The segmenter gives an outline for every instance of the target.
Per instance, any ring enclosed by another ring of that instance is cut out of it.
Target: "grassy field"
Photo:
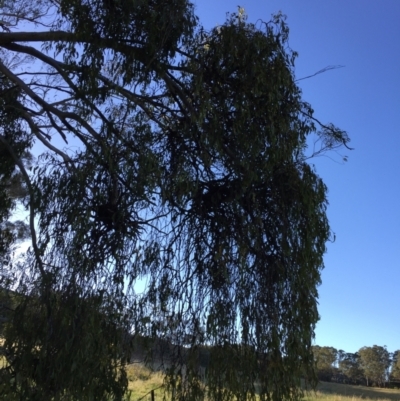
[[[360,386],[340,384],[334,383],[320,382],[316,392],[310,392],[304,397],[304,401],[359,401],[363,400],[388,401],[400,401],[400,390]],[[162,401],[163,391],[161,388],[163,381],[163,375],[160,373],[155,373],[139,364],[132,364],[127,367],[129,383],[129,389],[131,392],[131,401],[151,401],[150,394],[151,390],[155,390],[155,401]],[[3,366],[4,361],[0,358],[0,367]]]
[[[132,364],[127,367],[127,370],[129,382],[129,389],[131,392],[131,400],[135,401],[143,398],[143,401],[150,401],[150,395],[148,395],[151,390],[155,389],[155,400],[161,401],[163,392],[160,388],[163,382],[163,375],[160,373],[152,373],[150,370],[139,364]]]
[[[305,398],[306,401],[356,401],[368,399],[384,401],[385,400],[396,401],[400,401],[400,390],[370,387],[350,385],[334,383],[320,382],[316,393],[310,393]]]
[[[389,401],[400,401],[400,390],[350,385],[340,384],[334,383],[320,382],[316,392],[311,392],[306,395],[304,401],[357,401],[366,400]],[[132,391],[131,400],[136,401],[144,397],[142,401],[150,401],[150,390],[159,388],[162,385],[163,377],[161,373],[154,373],[140,365],[131,365],[128,367],[129,389]],[[155,401],[162,401],[162,389],[155,390]]]

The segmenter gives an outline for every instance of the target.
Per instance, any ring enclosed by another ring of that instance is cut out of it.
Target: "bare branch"
[[[331,70],[342,68],[344,68],[344,66],[342,65],[337,65],[333,66],[328,66],[322,69],[311,75],[301,78],[295,80],[295,82],[297,82],[303,80],[308,79],[315,76]]]
[[[59,149],[51,144],[45,137],[46,134],[42,133],[40,129],[33,121],[30,115],[25,111],[21,111],[21,115],[27,122],[35,136],[48,148],[53,151],[60,156],[61,156],[66,163],[71,163],[72,165],[72,161],[70,157]],[[54,127],[54,123],[53,126],[51,127]]]

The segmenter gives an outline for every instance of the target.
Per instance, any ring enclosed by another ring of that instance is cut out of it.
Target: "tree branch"
[[[15,163],[18,167],[21,173],[28,188],[29,193],[30,197],[29,201],[30,211],[30,219],[29,223],[32,240],[32,244],[36,260],[37,261],[39,270],[43,278],[46,278],[47,275],[42,262],[39,247],[38,249],[36,233],[34,225],[35,212],[34,207],[34,200],[35,196],[33,188],[31,182],[24,166],[21,160],[15,153],[13,149],[6,139],[0,134],[0,140],[6,148],[14,160]]]
[[[328,71],[330,70],[342,68],[345,67],[342,65],[338,65],[334,66],[328,66],[322,69],[311,75],[301,78],[300,78],[294,81],[297,82],[303,80],[308,79],[315,76]]]

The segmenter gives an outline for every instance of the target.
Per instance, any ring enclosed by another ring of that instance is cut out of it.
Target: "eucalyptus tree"
[[[319,346],[317,345],[312,347],[317,373],[320,380],[327,381],[331,381],[335,373],[336,369],[335,365],[337,360],[338,352],[335,348],[331,347],[323,346]]]
[[[362,347],[358,352],[360,359],[360,365],[363,371],[367,386],[373,382],[377,383],[380,386],[384,385],[388,378],[388,371],[391,362],[389,353],[385,347],[375,345],[371,347]]]
[[[345,377],[348,383],[357,384],[363,383],[364,373],[360,364],[360,357],[358,353],[345,353],[344,357],[339,363],[339,370]]]
[[[300,379],[304,376],[316,383],[311,345],[318,316],[317,299],[324,252],[331,233],[326,214],[327,188],[308,160],[316,154],[348,145],[349,138],[344,131],[315,119],[311,106],[302,99],[293,68],[296,55],[288,46],[288,29],[282,15],[273,16],[270,22],[248,23],[242,7],[221,26],[206,32],[193,13],[193,5],[186,0],[42,0],[36,3],[23,0],[2,0],[0,44],[1,49],[0,76],[15,95],[2,101],[2,112],[19,130],[1,129],[2,149],[23,177],[29,196],[31,249],[19,269],[2,269],[15,279],[10,283],[22,296],[5,331],[4,354],[9,364],[1,371],[0,393],[12,399],[119,400],[126,396],[127,382],[125,366],[140,339],[153,339],[145,361],[160,357],[155,348],[165,338],[169,348],[165,359],[165,389],[178,399],[255,399],[256,387],[262,399],[297,399],[301,396]],[[24,151],[39,142],[44,149],[32,171],[25,169],[17,143],[25,139]],[[199,357],[208,347],[206,386],[200,380]],[[306,146],[311,135],[321,147],[309,153]],[[6,60],[26,57],[29,63],[16,66]]]
[[[393,354],[392,361],[391,360],[390,380],[399,382],[400,380],[400,350],[396,350]]]
[[[2,140],[6,139],[12,148],[15,156],[26,168],[30,167],[32,163],[32,156],[28,150],[31,145],[29,137],[26,133],[22,131],[20,122],[15,117],[17,114],[13,108],[19,95],[18,90],[3,76],[0,82],[0,130],[1,134],[0,143],[0,265],[9,264],[15,242],[26,238],[28,234],[27,226],[21,220],[13,221],[10,220],[12,213],[15,209],[18,202],[23,201],[27,196],[27,189],[21,173],[18,169],[12,156]]]

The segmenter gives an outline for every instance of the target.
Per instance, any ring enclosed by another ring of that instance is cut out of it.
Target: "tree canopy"
[[[371,347],[363,346],[357,353],[348,353],[342,350],[338,350],[332,347],[316,345],[312,347],[318,379],[322,381],[333,382],[371,386],[372,385],[383,387],[397,387],[398,371],[398,350],[390,354],[385,347],[375,345]]]
[[[317,345],[312,347],[318,376],[319,380],[329,381],[334,374],[334,365],[337,360],[338,352],[335,348],[331,347],[322,347]]]
[[[375,345],[371,347],[362,347],[358,352],[360,359],[360,364],[363,370],[364,375],[368,385],[369,381],[375,381],[380,385],[385,382],[388,376],[389,376],[388,372],[390,365],[390,355],[386,348],[381,346]]]
[[[288,47],[288,29],[283,14],[274,15],[269,22],[248,23],[243,8],[228,16],[226,23],[207,32],[194,14],[193,5],[186,0],[3,0],[1,4],[0,37],[0,132],[0,176],[7,180],[18,170],[26,189],[32,247],[18,266],[7,257],[2,267],[2,280],[21,297],[5,329],[3,352],[8,364],[0,371],[0,393],[8,399],[54,400],[122,400],[127,394],[126,364],[137,349],[137,338],[168,340],[171,349],[164,361],[166,390],[179,399],[255,399],[256,389],[262,400],[298,399],[301,394],[300,377],[316,383],[311,345],[318,316],[317,301],[324,252],[331,234],[327,216],[327,188],[308,160],[311,156],[349,144],[346,132],[315,119],[312,107],[302,99],[295,75],[294,64],[297,54]],[[29,169],[22,157],[36,144],[42,149],[35,166]],[[204,386],[198,366],[201,347],[209,349]],[[12,206],[9,200],[0,204],[3,222],[9,218]],[[320,148],[307,152],[307,142],[314,135]],[[145,359],[150,364],[157,358],[151,345]]]
[[[392,380],[396,381],[400,381],[400,350],[396,350],[393,354],[392,362],[391,367],[391,372],[390,376]]]

